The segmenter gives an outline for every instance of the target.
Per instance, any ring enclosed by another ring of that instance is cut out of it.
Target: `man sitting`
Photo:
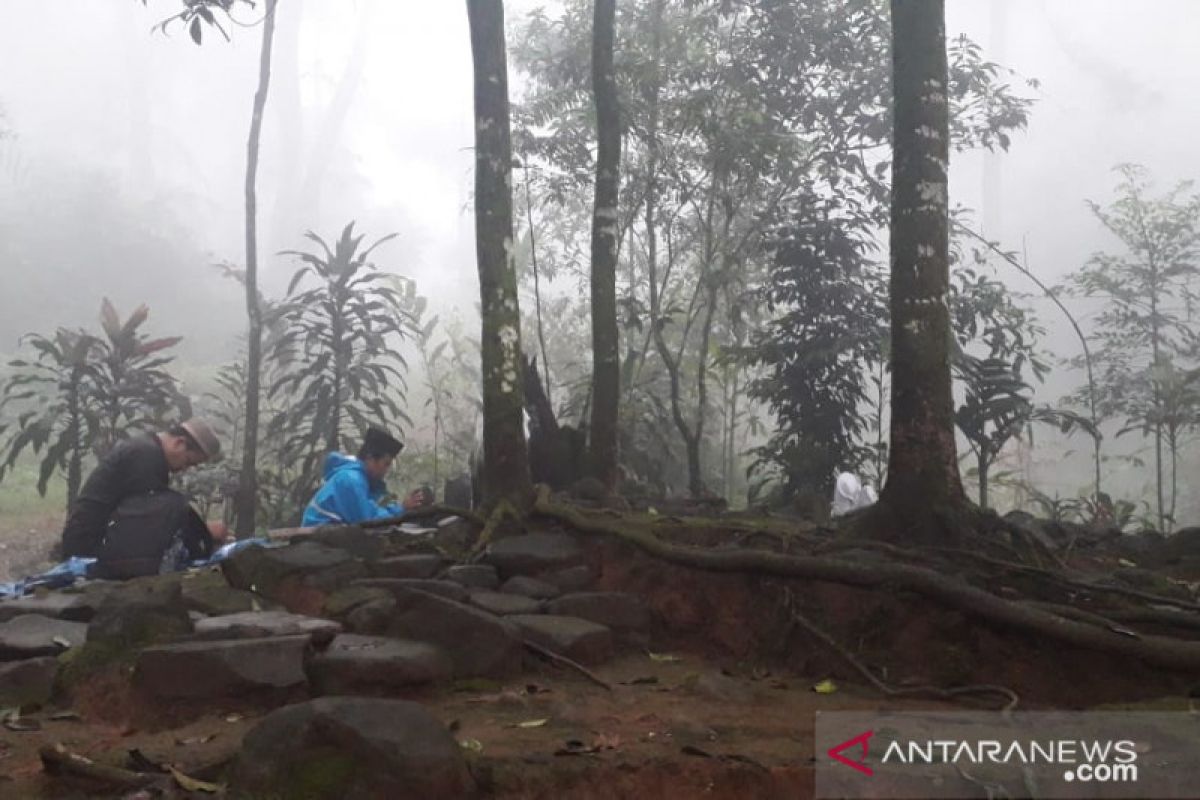
[[[367,430],[357,458],[336,452],[329,453],[324,464],[324,483],[307,507],[303,516],[302,525],[308,527],[332,524],[350,524],[376,519],[394,517],[432,501],[424,490],[417,490],[409,494],[402,504],[381,505],[379,501],[388,492],[384,479],[403,444],[382,429],[372,427]]]
[[[215,543],[227,537],[228,531],[222,522],[204,523],[183,496],[169,488],[169,476],[218,457],[221,445],[211,427],[202,419],[192,419],[159,433],[124,440],[103,456],[73,502],[62,535],[63,557],[97,557],[96,577],[127,578],[177,569],[182,561],[207,557]]]

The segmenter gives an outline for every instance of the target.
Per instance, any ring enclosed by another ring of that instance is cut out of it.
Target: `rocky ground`
[[[476,558],[469,556],[478,529],[459,521],[426,535],[344,528],[289,533],[282,547],[245,549],[218,568],[118,583],[95,582],[0,604],[0,794],[15,797],[504,797],[810,797],[812,788],[814,710],[939,705],[929,700],[880,699],[837,654],[796,629],[780,599],[799,602],[866,665],[896,685],[990,682],[1010,686],[1026,709],[1136,701],[1186,709],[1186,677],[982,630],[958,613],[877,592],[735,575],[715,575],[661,563],[624,546],[548,524],[503,532]]]

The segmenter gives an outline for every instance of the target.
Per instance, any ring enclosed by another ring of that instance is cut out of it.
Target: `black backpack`
[[[166,489],[133,495],[122,500],[107,526],[95,569],[95,578],[122,579],[158,574],[162,571],[164,556],[177,542],[181,542],[189,561],[211,556],[213,542],[206,525],[181,493]]]

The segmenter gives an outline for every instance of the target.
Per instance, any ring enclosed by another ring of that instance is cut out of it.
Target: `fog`
[[[151,27],[179,7],[169,0],[9,0],[0,34],[0,104],[10,136],[0,143],[0,354],[11,354],[23,332],[92,323],[103,295],[124,311],[149,303],[155,332],[183,334],[182,371],[231,358],[245,323],[241,290],[212,265],[244,260],[243,191],[247,131],[256,79],[260,27],[233,27],[229,43],[210,30],[199,48],[177,27],[167,36]],[[304,246],[299,234],[307,227],[331,238],[351,219],[371,238],[395,231],[401,236],[377,252],[379,265],[412,278],[436,308],[470,314],[478,296],[470,207],[472,148],[471,55],[462,2],[282,0],[258,181],[261,274],[265,292],[280,294],[294,265],[276,251]],[[1150,168],[1160,189],[1200,175],[1200,59],[1194,55],[1200,4],[1185,0],[948,0],[947,32],[971,35],[991,59],[1014,71],[1010,82],[1037,99],[1028,130],[1016,136],[1008,153],[958,155],[952,162],[951,202],[971,207],[988,237],[1028,253],[1030,267],[1048,283],[1056,283],[1099,249],[1114,246],[1083,200],[1109,201],[1115,184],[1112,166],[1134,161]],[[1077,353],[1069,330],[1048,302],[1032,300],[1058,356]],[[1054,400],[1078,384],[1079,375],[1059,369],[1039,391],[1039,400]],[[508,0],[509,22],[543,3]],[[1037,290],[1001,266],[997,274],[1025,292]],[[1066,491],[1087,479],[1046,474]]]

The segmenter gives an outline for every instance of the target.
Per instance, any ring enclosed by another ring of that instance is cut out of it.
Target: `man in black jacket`
[[[169,476],[215,458],[220,454],[220,443],[210,426],[202,419],[191,419],[160,433],[136,437],[120,443],[102,458],[73,503],[62,536],[64,557],[79,556],[106,558],[131,548],[136,551],[157,550],[157,543],[129,542],[132,537],[141,538],[141,534],[126,534],[118,525],[122,504],[137,508],[138,528],[149,528],[156,540],[161,532],[167,547],[178,531],[166,528],[197,527],[188,516],[190,508],[183,497],[169,490]],[[211,541],[225,538],[227,531],[221,523],[211,523],[204,532],[193,532],[189,538]],[[151,574],[159,570],[142,564],[135,570],[142,574]],[[139,553],[143,562],[151,557],[151,553]]]

